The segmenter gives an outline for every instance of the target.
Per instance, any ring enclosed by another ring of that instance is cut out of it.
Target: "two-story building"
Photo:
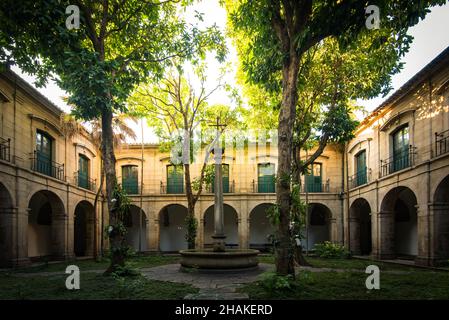
[[[448,260],[449,254],[449,47],[419,72],[366,118],[357,129],[354,139],[344,146],[328,145],[312,166],[308,175],[303,177],[301,198],[308,204],[307,226],[304,231],[303,246],[311,250],[314,244],[328,240],[345,244],[354,254],[369,255],[382,259],[402,258],[415,260],[418,264],[433,265]],[[11,266],[25,264],[39,258],[55,259],[93,256],[108,244],[100,234],[108,220],[102,195],[95,206],[96,185],[100,180],[101,154],[87,130],[67,131],[61,119],[63,112],[12,71],[0,73],[0,265]],[[128,144],[116,150],[118,180],[131,198],[131,211],[125,222],[128,229],[127,242],[139,252],[174,252],[187,247],[185,239],[185,219],[187,215],[187,203],[184,191],[183,167],[173,165],[168,153],[161,152],[156,144]],[[277,168],[277,145],[269,139],[226,148],[223,157],[224,220],[227,246],[264,249],[270,246],[269,236],[274,231],[266,212],[275,202],[275,176]],[[212,245],[213,223],[213,186],[206,186],[195,208],[195,216],[199,220],[197,246],[202,248]],[[192,177],[198,176],[203,162],[204,148],[191,168]],[[304,150],[300,157],[308,157]]]

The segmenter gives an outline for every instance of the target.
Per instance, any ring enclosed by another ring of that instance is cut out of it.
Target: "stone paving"
[[[142,274],[147,278],[153,280],[167,281],[188,284],[200,289],[198,293],[188,295],[183,299],[194,300],[235,300],[248,299],[247,294],[235,292],[237,289],[245,284],[256,281],[260,274],[267,271],[274,270],[274,265],[260,263],[258,270],[244,271],[237,273],[204,273],[180,271],[180,264],[173,264],[150,268],[141,269]]]

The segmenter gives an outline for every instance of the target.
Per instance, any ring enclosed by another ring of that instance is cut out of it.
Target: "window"
[[[78,186],[87,189],[89,189],[89,159],[85,156],[80,154],[79,157],[78,178]]]
[[[360,152],[355,156],[356,172],[356,186],[359,186],[367,183],[367,178],[366,157],[366,151],[364,150]]]
[[[393,148],[393,163],[392,170],[394,172],[406,168],[410,166],[409,142],[409,126],[404,126],[396,131],[392,134]]]
[[[138,167],[135,165],[125,165],[127,166],[122,166],[122,187],[125,192],[129,194],[138,194]]]
[[[167,167],[167,193],[172,194],[179,194],[184,192],[183,173],[183,167],[181,166],[169,165]]]
[[[223,189],[223,193],[229,193],[229,165],[227,164],[222,164],[222,179]],[[215,184],[215,180],[213,180],[212,183],[212,192],[214,192]],[[213,165],[212,165],[213,167],[215,166]]]
[[[261,193],[274,193],[275,191],[275,165],[271,163],[265,163],[261,164],[258,164],[258,192]]]
[[[322,192],[322,165],[319,163],[313,163],[310,168],[309,175],[308,173],[305,177],[305,183],[306,191],[309,192]]]
[[[52,176],[52,138],[47,134],[41,131],[37,131],[36,136],[36,157],[35,170],[39,172],[47,175]]]

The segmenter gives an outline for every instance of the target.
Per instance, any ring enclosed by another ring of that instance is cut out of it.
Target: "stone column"
[[[245,249],[249,248],[249,238],[250,222],[248,210],[247,201],[245,200],[240,200],[241,203],[240,208],[240,213],[238,216],[238,224],[239,244],[239,248],[241,249]]]
[[[153,211],[154,210],[150,204],[149,202],[148,205],[145,209],[146,209],[147,217],[147,238],[146,236],[147,242],[147,250],[150,251],[158,251],[159,249],[158,243],[159,235],[159,221],[156,219],[158,218],[154,219],[151,217],[158,217],[158,213]]]
[[[214,185],[215,189],[214,196],[214,235],[211,237],[214,239],[213,250],[216,252],[221,252],[225,251],[225,239],[226,237],[224,233],[224,220],[223,197],[222,170],[222,164],[221,160],[222,154],[222,149],[218,148],[214,148],[215,168],[215,178]]]
[[[360,220],[357,218],[351,218],[353,217],[349,218],[350,237],[349,242],[350,240],[350,248],[352,253],[358,256],[361,252],[360,243]]]
[[[416,259],[416,264],[428,266],[437,266],[449,259],[449,203],[431,203],[417,207],[418,223],[418,255]]]
[[[375,244],[373,247],[373,255],[380,259],[395,259],[394,244],[394,212],[390,211],[382,211],[377,213],[377,228],[375,236],[376,239]]]
[[[52,255],[57,259],[64,259],[70,256],[67,246],[68,243],[66,233],[68,220],[68,216],[63,212],[53,212],[51,229],[52,245]],[[73,223],[70,223],[69,230],[72,234],[71,238],[73,239]],[[71,251],[73,253],[73,247]]]
[[[197,202],[197,204],[195,207],[195,214],[194,214],[198,222],[197,234],[195,246],[197,248],[204,248],[204,219],[202,215],[202,207],[201,202]]]
[[[17,233],[15,231],[17,224],[17,208],[1,208],[0,213],[0,267],[11,267],[15,265],[15,261],[17,252],[17,245],[18,243],[16,237]]]
[[[154,219],[154,232],[152,236],[151,234],[151,241],[152,245],[151,247],[158,251],[160,251],[160,223],[159,216],[158,214],[156,219]]]

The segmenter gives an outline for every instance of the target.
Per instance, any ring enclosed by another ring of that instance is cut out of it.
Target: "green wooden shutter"
[[[122,187],[124,191],[128,194],[138,194],[138,170],[137,166],[131,165],[127,165],[129,166],[122,166]]]
[[[178,166],[171,165],[167,166],[167,193],[174,194],[179,194],[184,192],[183,174],[183,170],[182,166]]]
[[[275,191],[275,165],[271,163],[266,163],[264,164],[259,164],[258,167],[258,192],[261,193],[274,193]]]
[[[361,151],[356,157],[356,163],[357,173],[356,171],[357,176],[356,177],[357,181],[357,186],[359,186],[367,183],[367,177],[366,158],[366,151]]]
[[[407,125],[393,134],[393,171],[397,171],[406,168],[410,166],[409,151],[409,129]]]
[[[223,193],[229,193],[229,165],[227,164],[222,164],[222,179],[223,189]],[[215,191],[215,175],[214,178],[212,182],[212,189],[211,187],[213,194]]]
[[[52,140],[49,136],[42,132],[38,131],[36,135],[36,171],[47,175],[52,176]]]
[[[89,188],[89,184],[88,165],[89,161],[85,156],[81,155],[79,155],[79,159],[78,178],[78,186],[87,189]]]
[[[312,164],[311,169],[309,174],[305,176],[305,184],[307,192],[322,192],[322,175],[321,164],[319,163],[316,163]]]

